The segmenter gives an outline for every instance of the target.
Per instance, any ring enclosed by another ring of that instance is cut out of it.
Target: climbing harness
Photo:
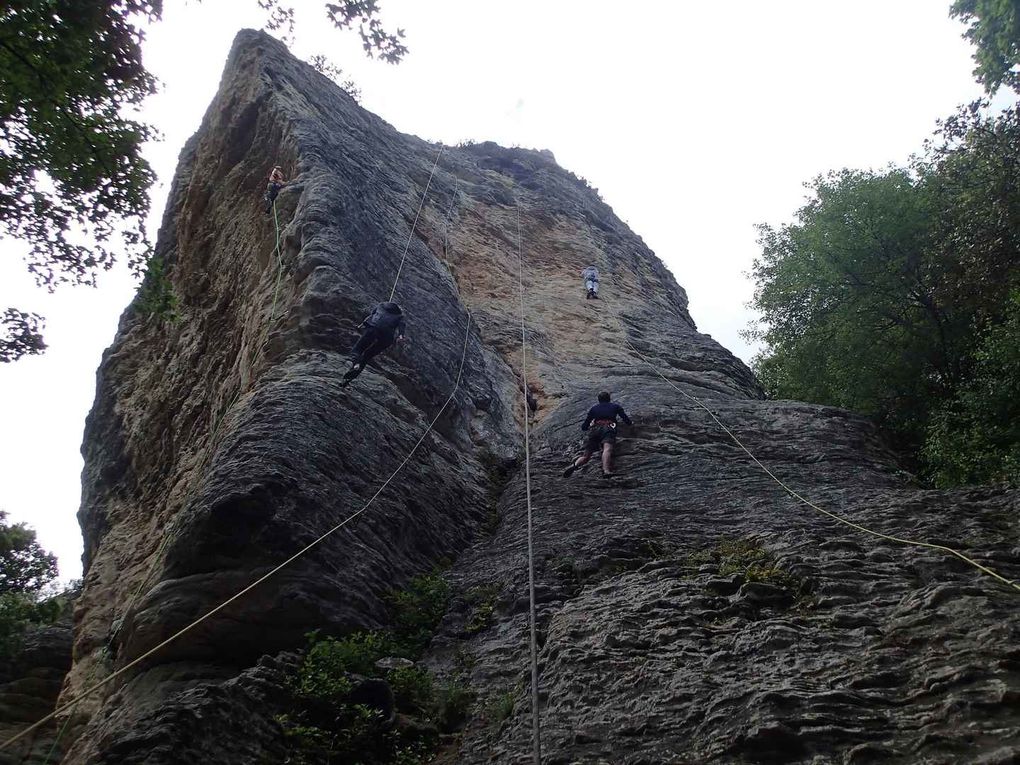
[[[441,144],[435,160],[419,205],[404,248],[388,301],[393,302],[394,295],[409,248],[415,232],[417,223],[424,204],[434,175],[440,159],[446,147]]]
[[[536,623],[536,609],[533,544],[533,519],[530,476],[530,454],[529,407],[527,399],[526,335],[525,328],[523,276],[523,256],[520,214],[520,208],[518,204],[517,209],[517,221],[519,268],[519,285],[522,355],[522,379],[524,426],[525,465],[527,520],[527,546],[529,593],[529,613],[533,747],[533,756],[535,765],[541,765],[540,715],[539,704]]]
[[[953,556],[1020,593],[1020,584],[1015,580],[1010,580],[986,566],[952,547],[883,533],[859,524],[831,511],[825,509],[807,499],[790,487],[756,457],[740,440],[701,400],[682,389],[666,377],[636,348],[628,340],[624,339],[625,343],[664,381],[710,415],[712,419],[760,469],[787,493],[805,505],[840,523],[863,533],[898,544],[940,551]]]
[[[465,362],[472,318],[468,312],[466,324],[464,343],[454,386],[447,399],[412,448],[397,467],[362,507],[300,550],[235,594],[107,677],[78,694],[38,721],[0,744],[0,750],[5,749],[78,703],[172,643],[270,578],[313,549],[330,536],[364,513],[374,502],[410,460],[453,400],[461,384]]]

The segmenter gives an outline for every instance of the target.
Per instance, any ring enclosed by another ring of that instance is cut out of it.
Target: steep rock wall
[[[396,132],[264,35],[244,31],[231,51],[219,93],[183,154],[157,246],[181,303],[178,323],[146,320],[130,307],[98,373],[97,402],[87,424],[81,520],[86,539],[86,587],[77,605],[73,668],[64,684],[65,699],[138,656],[355,511],[382,485],[450,394],[467,333],[463,383],[418,454],[361,519],[74,711],[68,763],[279,762],[283,758],[274,706],[294,650],[312,628],[335,632],[381,624],[383,593],[446,558],[456,598],[425,660],[440,673],[465,672],[480,698],[463,736],[441,754],[449,762],[528,762],[526,583],[520,396],[517,229],[526,260],[524,308],[529,332],[529,378],[541,398],[532,438],[544,745],[548,763],[843,762],[1014,762],[1020,755],[1016,597],[937,553],[900,548],[862,537],[797,504],[757,469],[704,412],[662,380],[633,347],[673,382],[702,400],[779,476],[824,505],[881,529],[966,546],[1011,576],[1018,576],[1017,494],[994,490],[937,492],[914,489],[867,422],[834,408],[765,401],[747,368],[693,325],[684,292],[657,258],[586,186],[543,153],[484,144],[445,150],[395,290],[410,320],[411,345],[381,358],[348,389],[338,387],[356,322],[390,291],[438,146]],[[592,467],[566,481],[559,473],[577,446],[579,420],[600,388],[612,389],[638,422],[619,448],[620,480],[601,481]],[[782,585],[744,581],[710,554],[724,539],[754,540],[783,574]],[[257,201],[270,166],[278,162],[295,180],[279,197],[282,248],[277,261],[273,223]],[[469,593],[481,587],[499,593],[486,628],[468,630]],[[496,530],[489,530],[492,464],[517,465],[498,499]],[[584,302],[577,272],[591,262],[604,273],[601,302]],[[517,697],[510,719],[495,722],[484,712],[486,699],[503,692]]]

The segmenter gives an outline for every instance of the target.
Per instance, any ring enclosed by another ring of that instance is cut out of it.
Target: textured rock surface
[[[452,390],[470,311],[463,384],[418,453],[363,518],[76,710],[67,763],[280,762],[280,732],[274,723],[290,658],[266,658],[301,646],[305,631],[376,627],[385,616],[381,595],[446,558],[457,597],[425,659],[437,672],[465,675],[480,696],[464,734],[439,755],[447,763],[529,761],[524,478],[519,466],[520,435],[517,222],[525,255],[530,381],[539,396],[532,453],[545,754],[547,763],[849,762],[1016,762],[1020,756],[1020,621],[1017,597],[943,556],[863,537],[792,501],[699,409],[668,385],[627,346],[649,356],[667,377],[706,402],[777,475],[818,502],[878,529],[961,545],[1012,577],[1020,576],[1017,493],[918,491],[865,421],[832,408],[763,400],[751,374],[737,359],[694,327],[684,293],[659,261],[580,180],[558,167],[550,154],[483,144],[445,151],[395,291],[409,317],[411,346],[380,358],[349,390],[338,387],[354,327],[374,302],[387,297],[438,146],[395,132],[264,35],[241,33],[203,126],[185,148],[158,244],[181,302],[181,320],[172,326],[144,320],[130,307],[99,371],[97,402],[87,424],[82,511],[88,571],[76,614],[75,663],[65,683],[65,698],[138,656],[361,507],[397,466]],[[596,479],[594,466],[565,481],[558,473],[577,448],[580,418],[603,386],[626,405],[638,424],[619,447],[617,480]],[[748,582],[706,553],[726,539],[753,540],[771,555],[771,574]],[[273,257],[274,227],[258,205],[263,177],[278,162],[296,179],[281,195],[282,272]],[[601,302],[584,302],[578,272],[590,262],[604,272]],[[472,623],[473,593],[495,592],[490,618]],[[505,721],[492,714],[492,700],[509,695],[518,703]],[[499,464],[514,465],[506,482],[496,482]]]
[[[62,682],[71,664],[72,623],[69,613],[54,625],[28,631],[15,654],[0,663],[0,741],[6,740],[51,711],[61,689]],[[51,761],[56,762],[68,742],[61,736],[58,741],[59,724],[51,724],[16,744],[10,750],[0,751],[0,765],[37,765]]]

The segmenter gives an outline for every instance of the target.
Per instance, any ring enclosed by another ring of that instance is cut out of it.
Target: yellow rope
[[[345,526],[366,511],[410,460],[454,398],[462,379],[472,318],[468,313],[464,342],[455,384],[449,396],[407,455],[364,506],[324,533],[312,542],[235,594],[104,679],[83,691],[35,723],[20,732],[0,745],[1,751],[56,717],[71,707],[169,645],[303,556],[331,535]]]
[[[781,480],[749,450],[729,428],[704,404],[696,397],[686,392],[667,378],[635,347],[628,340],[624,339],[625,343],[664,381],[709,414],[715,422],[754,462],[766,474],[790,495],[809,507],[842,524],[869,535],[903,545],[937,550],[951,555],[1019,592],[1020,586],[1015,580],[1010,580],[952,547],[886,534],[859,524],[831,511],[825,509],[804,497]]]

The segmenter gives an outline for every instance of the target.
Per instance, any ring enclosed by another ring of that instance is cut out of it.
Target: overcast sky
[[[589,180],[615,210],[668,265],[687,291],[697,326],[747,361],[753,352],[737,335],[751,317],[745,306],[753,289],[745,274],[757,252],[754,223],[787,221],[804,199],[803,182],[832,168],[881,166],[906,160],[932,132],[938,119],[979,95],[961,23],[948,18],[949,0],[861,0],[853,3],[810,0],[736,0],[726,3],[515,0],[511,2],[382,0],[385,21],[405,29],[411,54],[398,67],[366,59],[355,34],[332,31],[322,19],[323,0],[299,0],[297,55],[327,54],[360,85],[363,105],[404,131],[450,144],[469,138],[551,150],[561,165]],[[75,515],[79,504],[82,428],[94,396],[95,370],[135,286],[123,271],[104,275],[99,289],[65,288],[51,296],[33,286],[11,242],[4,242],[0,271],[0,308],[12,305],[46,315],[49,349],[44,356],[0,366],[0,508],[36,527],[43,545],[59,555],[62,578],[80,576],[81,541]],[[143,112],[165,137],[146,151],[158,175],[151,229],[154,234],[179,151],[215,93],[226,54],[237,29],[264,22],[254,0],[167,1],[165,19],[149,31],[144,60],[164,85]]]

